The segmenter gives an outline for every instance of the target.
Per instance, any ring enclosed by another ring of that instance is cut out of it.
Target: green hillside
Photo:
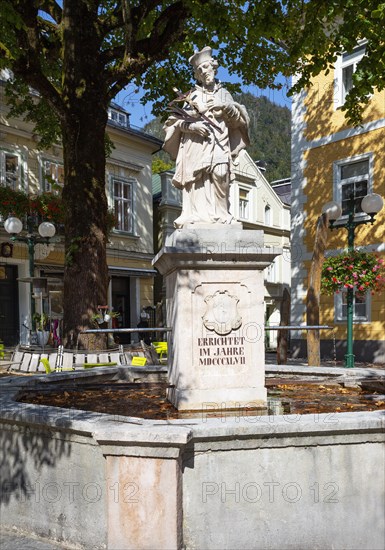
[[[289,109],[271,102],[268,98],[263,96],[257,97],[250,93],[242,93],[233,97],[236,101],[246,106],[250,119],[250,138],[251,144],[247,150],[254,161],[264,161],[266,165],[265,175],[268,181],[290,177],[290,133],[291,115]],[[167,154],[163,151],[154,155],[154,171],[158,172],[167,168],[173,164]],[[165,138],[162,128],[162,122],[157,118],[146,124],[143,130],[161,139]]]
[[[291,165],[290,159],[291,119],[291,115],[290,110],[286,107],[280,106],[270,101],[267,97],[263,96],[257,97],[250,93],[243,93],[234,97],[234,99],[245,106],[248,112],[250,119],[250,140],[251,144],[247,150],[254,161],[264,161],[266,164],[266,169],[265,176],[269,182],[279,179],[290,177]]]

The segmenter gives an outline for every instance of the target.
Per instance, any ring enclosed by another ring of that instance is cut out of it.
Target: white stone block
[[[166,244],[153,263],[166,278],[167,324],[173,328],[169,349],[169,399],[180,410],[202,410],[210,403],[217,403],[219,408],[260,407],[266,405],[266,390],[264,386],[264,284],[263,269],[268,266],[281,249],[263,248],[263,233],[259,231],[245,231],[233,226],[216,228],[212,227],[177,230],[166,240]]]

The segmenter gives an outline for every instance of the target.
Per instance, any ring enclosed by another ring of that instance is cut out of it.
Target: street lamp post
[[[23,223],[19,218],[12,216],[5,220],[4,225],[5,230],[11,235],[10,239],[15,242],[22,242],[27,243],[29,259],[29,275],[31,279],[30,288],[30,297],[31,325],[34,329],[34,322],[35,304],[33,296],[33,283],[35,264],[34,260],[35,254],[35,248],[36,244],[44,243],[48,245],[50,238],[54,237],[56,230],[55,226],[50,222],[42,222],[38,227],[39,236],[33,233],[33,217],[28,216],[27,221],[27,235],[19,235],[23,228]]]
[[[333,201],[327,203],[322,207],[322,212],[328,214],[329,218],[329,225],[330,229],[342,227],[346,228],[348,232],[348,252],[354,252],[354,241],[355,229],[358,225],[370,223],[373,224],[375,219],[375,215],[383,208],[383,200],[380,195],[373,193],[367,195],[362,199],[361,204],[362,212],[369,215],[369,220],[367,217],[363,218],[355,219],[355,201],[352,195],[347,204],[347,210],[348,217],[346,221],[336,223],[342,213],[340,205]],[[355,361],[355,357],[353,351],[353,324],[354,302],[354,288],[347,288],[347,339],[345,359],[345,367],[350,368],[354,367]]]

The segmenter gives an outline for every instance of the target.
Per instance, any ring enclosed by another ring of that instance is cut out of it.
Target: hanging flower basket
[[[356,250],[350,253],[345,252],[336,256],[330,257],[325,260],[322,268],[321,285],[321,293],[328,295],[332,295],[340,292],[345,289],[355,289],[356,294],[364,294],[369,291],[373,293],[380,292],[385,289],[385,260],[373,253],[362,252]]]

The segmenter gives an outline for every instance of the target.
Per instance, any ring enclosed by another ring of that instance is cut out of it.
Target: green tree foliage
[[[384,4],[370,0],[261,0],[257,2],[210,0],[61,0],[0,0],[0,68],[10,68],[13,76],[8,82],[8,97],[17,113],[24,114],[35,123],[44,147],[60,136],[63,144],[65,181],[63,192],[65,211],[65,248],[76,251],[71,266],[67,265],[64,274],[64,328],[66,345],[76,345],[80,330],[89,326],[90,314],[97,312],[97,304],[106,303],[108,280],[106,249],[108,226],[108,210],[105,192],[105,132],[108,104],[128,84],[140,85],[147,90],[144,100],[154,100],[156,109],[163,110],[165,99],[174,97],[173,86],[185,90],[193,80],[188,61],[194,47],[201,48],[209,43],[217,50],[218,61],[245,84],[257,84],[260,88],[281,86],[276,82],[277,74],[301,73],[296,90],[309,83],[311,77],[330,65],[342,49],[351,49],[359,38],[367,38],[367,56],[363,59],[355,76],[356,86],[345,104],[353,121],[359,120],[359,101],[366,102],[374,86],[382,90],[385,80],[385,44],[382,38],[385,16]]]
[[[152,164],[152,170],[153,174],[158,174],[162,172],[173,168],[173,163],[164,161],[160,158],[154,158]]]

